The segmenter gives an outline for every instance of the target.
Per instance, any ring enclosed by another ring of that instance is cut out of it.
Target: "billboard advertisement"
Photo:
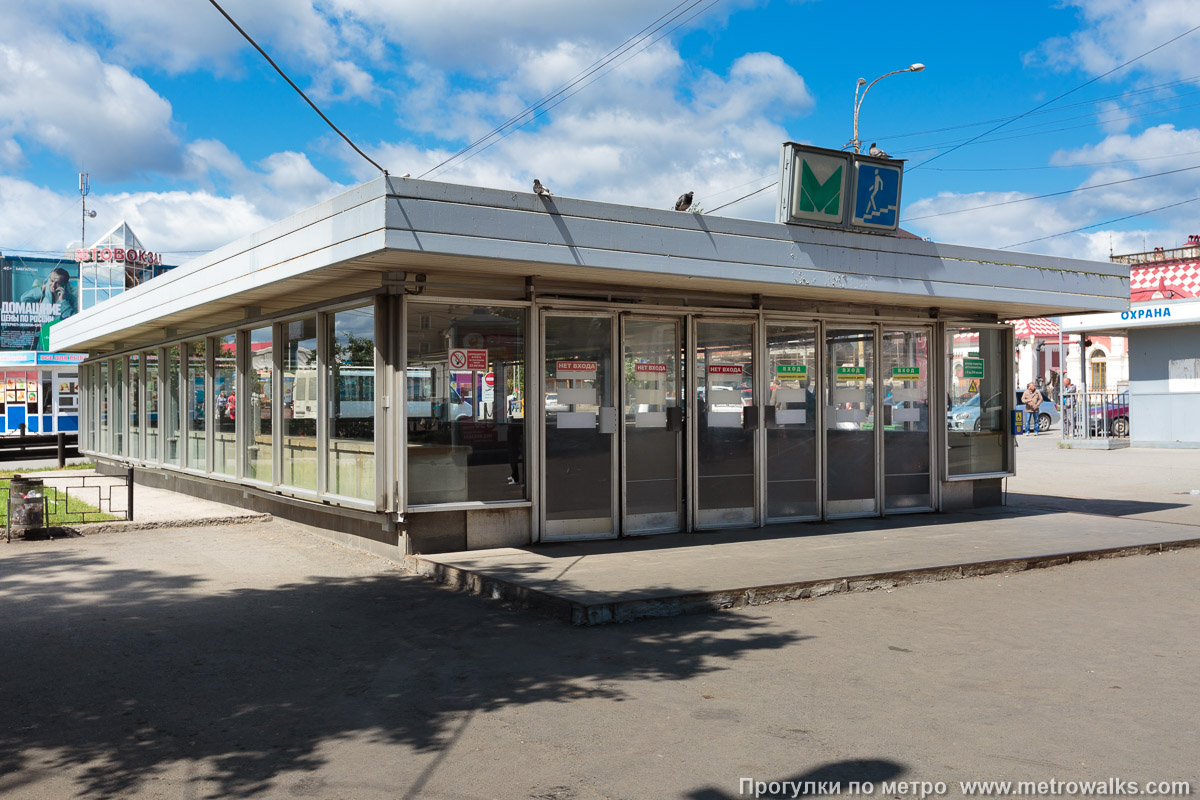
[[[39,350],[39,341],[45,341],[44,330],[54,323],[79,313],[79,265],[69,261],[44,260],[2,259],[0,263],[0,350]]]

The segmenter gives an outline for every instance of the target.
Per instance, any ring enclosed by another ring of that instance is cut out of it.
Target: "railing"
[[[1181,260],[1190,260],[1200,258],[1200,243],[1194,242],[1181,247],[1168,249],[1160,249],[1138,253],[1110,256],[1110,261],[1116,263],[1123,263],[1131,265],[1151,264]]]
[[[1061,398],[1062,422],[1062,436],[1066,439],[1128,439],[1130,430],[1129,391],[1088,391],[1063,394]]]

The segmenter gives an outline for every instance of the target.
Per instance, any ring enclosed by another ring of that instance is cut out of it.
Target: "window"
[[[947,415],[948,473],[950,477],[1011,472],[1010,455],[1010,416],[1013,394],[1011,388],[1012,332],[1004,329],[980,328],[947,328]]]
[[[527,309],[411,302],[408,312],[406,392],[408,432],[407,471],[408,505],[454,502],[519,500],[524,498],[526,472],[519,463],[526,460],[524,426]],[[430,326],[423,327],[426,316]]]
[[[165,447],[164,462],[178,467],[181,462],[180,429],[181,421],[180,395],[182,376],[181,346],[175,345],[167,348],[167,359],[165,381],[165,417],[163,430]]]
[[[128,390],[128,434],[127,445],[128,455],[133,458],[138,458],[140,454],[140,387],[141,383],[140,374],[140,367],[141,361],[140,354],[132,354],[128,360],[129,367]]]
[[[1088,390],[1102,392],[1108,390],[1107,383],[1107,357],[1104,351],[1097,349],[1089,355],[1089,375]]]
[[[158,365],[159,356],[157,351],[151,351],[145,354],[146,388],[145,392],[146,402],[146,460],[157,461],[160,455],[159,439],[160,387],[160,379]]]
[[[112,453],[117,456],[126,456],[125,445],[125,431],[126,427],[125,406],[125,398],[127,375],[127,360],[122,356],[113,362],[113,380],[112,413],[113,435]]]
[[[207,399],[206,392],[206,344],[205,339],[187,343],[187,372],[185,396],[186,408],[187,454],[186,466],[202,471],[207,469],[206,456],[206,424],[205,407]]]
[[[371,500],[375,495],[375,460],[374,455],[375,415],[375,318],[372,306],[330,313],[328,329],[328,363],[329,446],[327,456],[327,491],[332,494]],[[303,392],[304,403],[310,400],[310,390],[306,386]],[[316,403],[315,383],[311,390],[311,402]],[[297,398],[302,395],[298,383]]]
[[[216,339],[216,350],[214,354],[214,378],[212,390],[214,395],[211,412],[213,432],[213,472],[233,476],[236,468],[236,414],[237,338],[235,333]]]
[[[316,402],[317,356],[316,317],[309,317],[285,323],[283,327],[283,366],[282,379],[283,402],[282,483],[289,486],[317,491],[317,417],[318,407]]]
[[[273,481],[272,403],[273,357],[272,327],[265,327],[249,331],[249,351],[250,363],[245,391],[239,399],[237,414],[245,414],[245,478],[269,483]]]
[[[109,426],[109,362],[105,361],[100,363],[99,376],[99,433],[98,452],[108,453],[110,445],[108,436]],[[14,401],[13,391],[9,389],[10,403]]]

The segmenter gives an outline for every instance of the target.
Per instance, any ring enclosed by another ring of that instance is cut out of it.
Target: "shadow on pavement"
[[[1186,503],[1171,503],[1095,498],[1084,498],[1018,493],[1007,494],[1008,506],[1024,510],[1041,510],[1057,512],[1089,513],[1117,517],[1145,514],[1188,507]]]
[[[517,613],[400,573],[351,577],[316,577],[277,587],[214,591],[202,575],[122,568],[103,557],[42,550],[0,559],[0,635],[6,657],[0,691],[0,795],[53,772],[77,776],[80,797],[110,797],[145,787],[161,769],[185,765],[197,785],[184,793],[245,798],[265,790],[284,772],[313,770],[325,763],[321,744],[357,736],[435,756],[414,761],[410,786],[395,786],[396,798],[418,797],[475,715],[507,706],[582,701],[620,702],[628,698],[621,684],[633,681],[678,681],[725,669],[749,653],[782,648],[812,637],[775,632],[768,623],[732,614],[708,615],[655,623],[582,629]]]

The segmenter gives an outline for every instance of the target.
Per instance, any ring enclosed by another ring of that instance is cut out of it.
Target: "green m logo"
[[[807,161],[801,159],[800,201],[799,210],[806,212],[840,216],[841,212],[840,207],[842,176],[843,167],[839,165],[825,182],[819,181],[811,169]]]

